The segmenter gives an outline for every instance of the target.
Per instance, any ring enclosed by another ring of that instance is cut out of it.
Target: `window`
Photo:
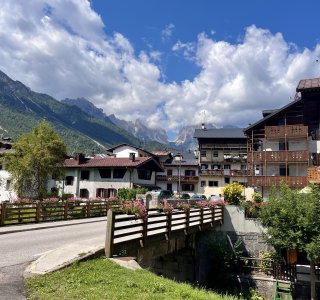
[[[201,164],[201,169],[204,170],[208,169],[208,165],[206,164]]]
[[[81,170],[81,180],[89,180],[90,171],[88,170]]]
[[[172,191],[172,184],[171,183],[167,183],[167,190]]]
[[[206,181],[201,181],[200,185],[202,186],[200,187],[205,187],[206,185]]]
[[[151,180],[152,172],[151,170],[138,169],[138,178],[144,180]]]
[[[224,169],[230,170],[231,169],[231,165],[229,164],[225,164],[224,167]]]
[[[279,175],[282,176],[289,176],[289,169],[285,167],[287,166],[285,165],[280,165],[279,168]]]
[[[89,191],[86,189],[80,189],[80,197],[83,198],[87,198],[88,200],[89,196]]]
[[[96,197],[101,198],[106,198],[106,193],[107,191],[103,188],[97,188],[96,191]]]
[[[289,150],[288,142],[285,143],[284,141],[280,141],[279,144],[279,151]]]
[[[197,176],[195,174],[195,170],[185,170],[185,176]]]
[[[75,176],[66,176],[65,179],[65,185],[73,185],[74,177]]]
[[[11,190],[11,180],[7,180],[6,183],[6,190]]]
[[[123,178],[126,172],[126,169],[114,169],[113,172],[113,178],[119,178],[119,179]]]
[[[206,151],[205,150],[201,150],[200,153],[201,157],[206,157]]]
[[[182,191],[194,191],[194,184],[182,184]]]
[[[170,176],[172,176],[172,169],[168,169],[167,171],[167,175]]]
[[[247,166],[245,165],[241,165],[241,170],[246,170],[247,168]]]
[[[213,153],[213,157],[215,157],[215,158],[219,156],[218,154],[219,154],[217,150],[214,150]]]
[[[222,166],[218,164],[214,164],[211,166],[213,170],[219,170],[221,167]]]
[[[230,184],[230,177],[225,177],[225,184]]]
[[[209,187],[218,187],[218,181],[209,181],[208,183]]]
[[[111,178],[111,169],[98,169],[99,173],[101,178]]]

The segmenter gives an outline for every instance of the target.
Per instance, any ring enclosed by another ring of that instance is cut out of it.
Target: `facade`
[[[287,105],[279,109],[271,111],[265,111],[262,119],[245,129],[245,133],[248,141],[248,169],[250,173],[248,180],[248,184],[254,187],[261,192],[263,196],[268,196],[272,187],[277,186],[283,181],[293,188],[302,188],[308,185],[309,182],[320,182],[318,167],[320,163],[320,137],[319,133],[320,117],[320,79],[306,79],[299,82],[295,99]]]
[[[198,152],[200,168],[199,188],[198,186],[199,193],[205,194],[206,196],[222,194],[222,188],[229,184],[236,182],[241,184],[245,187],[247,187],[247,177],[248,173],[247,166],[247,140],[242,128],[222,128],[206,129],[203,124],[202,129],[195,129],[194,137],[198,140]],[[245,188],[244,195],[246,198],[252,195],[252,189]]]
[[[13,183],[11,175],[8,171],[6,171],[4,163],[0,161],[0,203],[4,201],[9,201],[11,202],[17,199],[17,196],[13,189]],[[0,158],[6,153],[12,151],[12,142],[10,138],[1,138],[0,141]]]
[[[97,156],[93,157],[86,157],[78,154],[76,158],[69,158],[64,161],[65,174],[64,181],[55,182],[51,185],[51,189],[58,188],[61,194],[71,194],[76,197],[87,198],[94,198],[98,197],[105,198],[115,197],[119,188],[147,187],[155,186],[156,172],[163,171],[158,162],[152,157],[135,157],[135,155],[131,155],[130,158],[106,157]]]
[[[168,190],[172,191],[177,194],[182,193],[189,193],[191,194],[198,193],[199,173],[199,166],[198,161],[194,153],[190,151],[191,152],[179,153],[173,154],[169,152],[153,152],[159,158],[160,162],[164,169],[164,172],[160,173],[157,173],[156,180],[157,186],[164,190]]]

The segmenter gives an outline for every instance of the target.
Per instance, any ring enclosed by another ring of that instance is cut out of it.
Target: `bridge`
[[[224,210],[222,206],[217,206],[212,208],[190,208],[183,210],[175,210],[167,212],[161,212],[158,210],[148,210],[147,216],[143,218],[136,217],[135,215],[129,215],[109,209],[107,217],[107,226],[105,250],[106,257],[110,257],[117,255],[134,256],[140,258],[151,258],[167,254],[184,248],[187,241],[198,232],[212,229],[223,224],[224,215],[223,214]]]

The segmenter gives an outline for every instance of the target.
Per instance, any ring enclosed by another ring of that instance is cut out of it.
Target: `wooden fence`
[[[149,210],[147,216],[144,218],[138,218],[133,215],[127,215],[111,210],[108,211],[106,241],[105,253],[107,257],[111,257],[115,254],[113,250],[114,245],[135,240],[140,240],[141,245],[146,245],[151,238],[153,237],[162,235],[166,240],[169,240],[171,235],[182,231],[187,235],[188,233],[202,230],[206,227],[212,227],[223,223],[223,207],[218,206],[214,208],[201,208],[182,210],[174,210],[171,212],[162,212]]]
[[[66,220],[91,217],[106,216],[108,211],[112,207],[116,207],[116,203],[109,201],[82,201],[76,200],[78,201],[50,202],[43,202],[19,203],[0,203],[0,226],[17,224],[28,223],[35,223],[49,221]]]

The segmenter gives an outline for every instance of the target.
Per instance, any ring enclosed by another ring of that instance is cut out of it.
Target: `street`
[[[94,238],[99,238],[103,241],[105,237],[106,225],[106,220],[102,220],[96,222],[52,228],[4,234],[0,235],[0,300],[7,300],[25,299],[23,285],[23,274],[26,267],[29,263],[37,258],[42,254],[46,252],[71,243]],[[43,227],[43,224],[38,225]]]

